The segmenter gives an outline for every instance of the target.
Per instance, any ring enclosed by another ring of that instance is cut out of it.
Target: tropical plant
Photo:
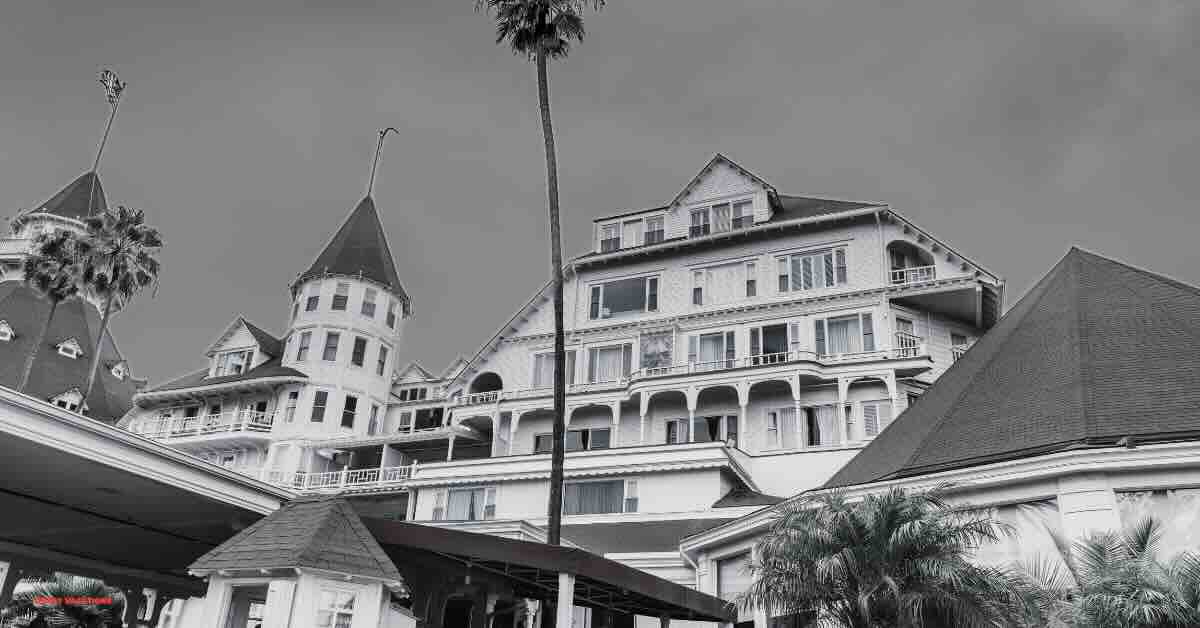
[[[50,232],[42,232],[34,239],[31,252],[23,261],[24,283],[50,302],[50,308],[29,350],[18,386],[18,391],[22,392],[27,388],[37,356],[42,348],[58,307],[62,302],[77,295],[81,289],[82,275],[78,252],[79,241],[72,232],[65,230],[57,230]]]
[[[158,230],[146,224],[144,212],[120,206],[90,216],[85,219],[87,234],[80,242],[83,279],[86,288],[103,302],[102,316],[83,397],[88,398],[94,385],[109,321],[114,308],[122,308],[140,291],[157,282],[160,266],[156,256],[163,244]]]
[[[12,600],[7,607],[0,611],[0,625],[4,628],[118,628],[122,627],[126,601],[120,589],[109,587],[99,580],[63,573],[56,573],[51,577],[37,579],[14,594]]]
[[[851,501],[839,492],[805,497],[788,504],[774,517],[765,536],[757,542],[750,566],[753,583],[734,602],[743,609],[759,609],[771,615],[796,617],[802,625],[864,628],[1009,626],[1022,624],[1027,601],[1019,579],[1001,569],[973,564],[969,559],[981,544],[995,541],[1009,532],[1006,526],[979,513],[954,510],[944,502],[937,491],[910,493],[897,489]]]
[[[1021,570],[1031,585],[1044,625],[1060,625],[1081,628],[1179,628],[1200,626],[1200,555],[1184,551],[1166,562],[1158,555],[1162,534],[1161,523],[1153,518],[1145,518],[1129,529],[1119,532],[1101,532],[1090,535],[1068,546],[1059,539],[1060,556],[1040,556],[1023,564]]]
[[[525,57],[536,65],[539,106],[545,154],[550,231],[554,322],[555,331],[553,401],[554,413],[552,463],[549,495],[547,544],[559,544],[561,529],[563,470],[565,450],[565,347],[563,301],[563,268],[561,247],[559,198],[555,144],[549,98],[548,61],[567,58],[572,42],[581,41],[585,33],[581,13],[590,8],[597,11],[604,7],[605,0],[476,0],[476,9],[485,11],[494,17],[496,28],[496,43],[506,43],[514,54]]]

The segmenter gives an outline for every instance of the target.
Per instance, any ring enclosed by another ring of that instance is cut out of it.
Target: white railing
[[[901,357],[915,357],[920,354],[923,342],[921,337],[905,332],[896,332],[895,335],[894,347]]]
[[[456,400],[454,405],[459,406],[464,406],[494,403],[500,399],[501,391],[490,391],[465,395]]]
[[[930,281],[936,278],[935,266],[928,266],[914,267],[891,270],[890,276],[892,285],[900,285]]]
[[[412,477],[416,463],[412,465],[312,473],[297,471],[281,471],[269,470],[262,473],[261,477],[264,482],[301,491],[331,492],[402,485]]]
[[[969,347],[961,345],[959,346],[952,346],[951,351],[952,357],[952,361],[955,362],[957,361],[965,354]]]
[[[0,255],[28,254],[31,248],[32,240],[22,238],[18,239],[0,238]]]
[[[275,419],[272,413],[243,410],[239,412],[218,413],[192,417],[165,418],[145,420],[135,426],[134,432],[155,439],[165,439],[189,437],[230,432],[270,432]]]

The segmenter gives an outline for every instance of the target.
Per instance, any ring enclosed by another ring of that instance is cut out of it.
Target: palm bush
[[[0,612],[0,625],[4,628],[120,628],[123,624],[123,617],[125,610],[125,598],[119,589],[107,586],[99,580],[68,574],[58,573],[51,577],[38,579],[15,595],[9,605]],[[109,603],[87,603],[105,601]]]
[[[1161,522],[1147,517],[1126,531],[1095,533],[1069,546],[1060,541],[1060,557],[1039,557],[1021,566],[1030,585],[1044,625],[1057,625],[1078,628],[1179,628],[1200,626],[1200,555],[1185,551],[1166,561],[1160,557]]]
[[[937,490],[918,494],[896,489],[852,502],[839,493],[806,497],[785,506],[775,517],[764,537],[757,542],[750,566],[753,582],[734,602],[744,609],[760,609],[771,615],[791,616],[804,625],[861,628],[1011,626],[1024,624],[1027,600],[1021,579],[1001,569],[973,564],[969,559],[981,544],[998,540],[1009,528],[981,514],[954,510],[943,501]]]
[[[103,343],[114,307],[123,307],[140,291],[157,282],[160,266],[156,256],[163,244],[158,229],[146,224],[144,212],[120,206],[88,217],[85,221],[88,234],[79,242],[83,261],[83,279],[88,290],[103,301],[102,317],[84,394],[85,398],[89,396],[95,382]]]
[[[23,262],[24,283],[50,302],[50,308],[29,350],[17,389],[23,392],[28,385],[36,358],[41,349],[58,307],[64,301],[77,295],[82,285],[82,269],[79,262],[79,242],[72,232],[64,230],[40,233],[34,240],[31,253]]]

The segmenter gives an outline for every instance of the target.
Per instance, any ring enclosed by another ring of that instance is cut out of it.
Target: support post
[[[452,461],[453,451],[456,438],[454,434],[451,434],[448,439],[448,444],[446,460],[448,462]]]
[[[615,447],[619,445],[620,423],[621,415],[620,402],[619,400],[610,404],[612,415],[612,433],[610,446]]]
[[[670,615],[664,614],[659,617],[660,623],[660,628],[670,628],[671,619]]]
[[[845,411],[845,407],[848,396],[849,380],[844,378],[838,378],[838,398],[837,405],[835,409],[835,415],[838,419],[838,424],[835,431],[838,439],[838,444],[844,445],[848,443],[849,439],[849,435],[847,432],[847,416]]]
[[[558,589],[556,611],[556,628],[572,628],[575,577],[572,573],[560,572],[558,576]]]

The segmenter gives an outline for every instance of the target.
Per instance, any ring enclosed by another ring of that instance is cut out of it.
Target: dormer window
[[[659,216],[645,219],[644,242],[646,245],[662,242],[665,238],[664,217]]]
[[[690,220],[689,237],[697,237],[708,235],[711,231],[710,214],[708,208],[693,210],[690,215]]]
[[[753,225],[753,214],[752,201],[748,199],[731,202],[718,203],[707,207],[694,208],[691,212],[691,225],[689,231],[689,237],[699,237],[710,234],[748,228]]]
[[[72,359],[77,359],[82,356],[82,350],[80,345],[75,338],[71,338],[64,341],[57,346],[57,350],[59,354]]]
[[[246,349],[222,353],[217,356],[217,362],[214,374],[215,377],[243,374],[248,369],[252,358],[253,350]]]
[[[621,248],[620,225],[617,224],[606,225],[601,227],[600,245],[600,249],[602,253],[619,250]]]
[[[113,376],[122,381],[128,376],[128,369],[126,363],[122,361],[123,362],[118,362],[112,365],[111,372]]]
[[[0,320],[0,341],[10,341],[16,336],[10,324],[4,320]]]
[[[84,402],[82,394],[78,388],[73,388],[52,398],[51,397],[50,402],[59,407],[74,412],[86,412],[88,408]]]

